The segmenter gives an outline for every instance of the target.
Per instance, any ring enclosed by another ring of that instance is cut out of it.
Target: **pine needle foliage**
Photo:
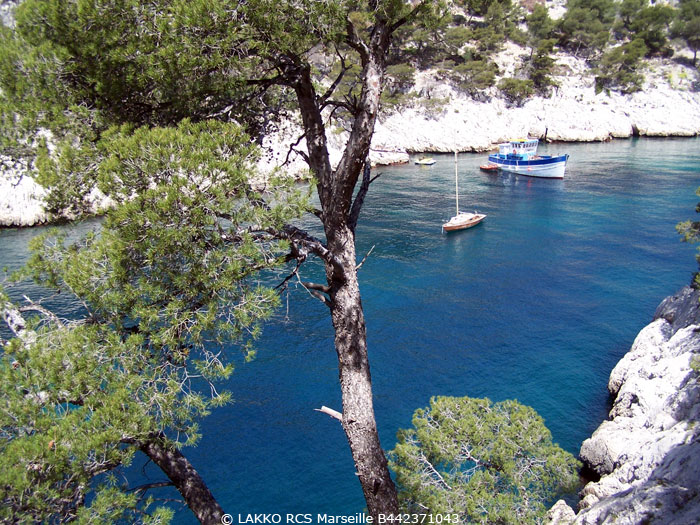
[[[578,463],[573,456],[553,443],[551,435],[540,416],[531,408],[512,400],[494,403],[487,399],[444,397],[433,397],[428,408],[418,410],[413,414],[413,428],[399,431],[397,445],[390,454],[391,465],[396,475],[402,509],[409,513],[456,516],[458,523],[518,525],[541,522],[546,510],[545,504],[559,493],[576,485]]]
[[[95,183],[115,204],[106,214],[99,230],[75,241],[57,231],[38,236],[31,245],[33,256],[17,278],[31,277],[45,287],[73,297],[85,309],[82,321],[62,322],[46,314],[30,339],[14,338],[2,357],[0,389],[5,408],[0,417],[4,437],[0,443],[0,515],[4,520],[60,522],[76,518],[106,522],[118,520],[161,523],[170,514],[111,480],[98,485],[94,478],[129,464],[142,443],[156,439],[166,446],[181,447],[198,443],[198,420],[230,400],[230,394],[217,385],[231,375],[238,351],[249,361],[255,354],[253,344],[264,322],[280,302],[277,292],[262,285],[257,274],[279,267],[290,248],[286,241],[272,239],[266,232],[282,227],[305,211],[308,194],[289,180],[272,180],[265,196],[253,183],[258,151],[238,125],[210,120],[194,123],[185,118],[177,126],[164,128],[123,125],[107,129],[94,147],[100,160],[94,168]],[[44,169],[57,175],[73,166],[62,154],[44,157]]]

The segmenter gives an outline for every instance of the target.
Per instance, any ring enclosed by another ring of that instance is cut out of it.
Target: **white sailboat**
[[[442,225],[443,232],[447,232],[465,229],[472,227],[478,224],[486,218],[485,214],[465,212],[460,212],[459,207],[458,165],[457,160],[458,153],[455,150],[455,182],[456,204],[456,215],[454,216],[447,222]]]

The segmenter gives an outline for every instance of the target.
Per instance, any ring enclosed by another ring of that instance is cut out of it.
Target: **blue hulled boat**
[[[557,156],[537,156],[538,139],[521,139],[499,144],[499,152],[489,156],[489,162],[503,171],[534,177],[551,178],[563,178],[569,154]]]

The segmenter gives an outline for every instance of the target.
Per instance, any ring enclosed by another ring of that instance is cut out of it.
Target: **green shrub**
[[[450,516],[451,523],[516,525],[542,523],[548,502],[560,492],[571,489],[578,483],[577,470],[579,465],[575,458],[552,442],[552,436],[541,417],[531,408],[512,401],[493,403],[487,399],[439,397],[431,399],[429,408],[417,410],[414,414],[411,429],[398,431],[398,444],[390,454],[390,461],[396,476],[402,510],[411,513]]]
[[[604,54],[597,69],[598,73],[595,80],[596,84],[596,92],[600,92],[604,89],[614,89],[624,93],[632,93],[641,90],[644,79],[643,75],[639,72],[642,57],[647,53],[647,48],[642,39],[638,38],[628,43],[614,48]]]
[[[533,80],[528,79],[504,78],[498,83],[498,87],[508,101],[518,106],[522,105],[526,99],[532,96],[535,92]]]

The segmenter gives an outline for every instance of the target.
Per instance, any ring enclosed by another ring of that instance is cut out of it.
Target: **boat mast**
[[[458,163],[457,161],[458,157],[458,153],[456,149],[454,153],[455,176],[456,199],[456,215],[459,215],[459,202],[458,195],[459,191],[458,186]]]

